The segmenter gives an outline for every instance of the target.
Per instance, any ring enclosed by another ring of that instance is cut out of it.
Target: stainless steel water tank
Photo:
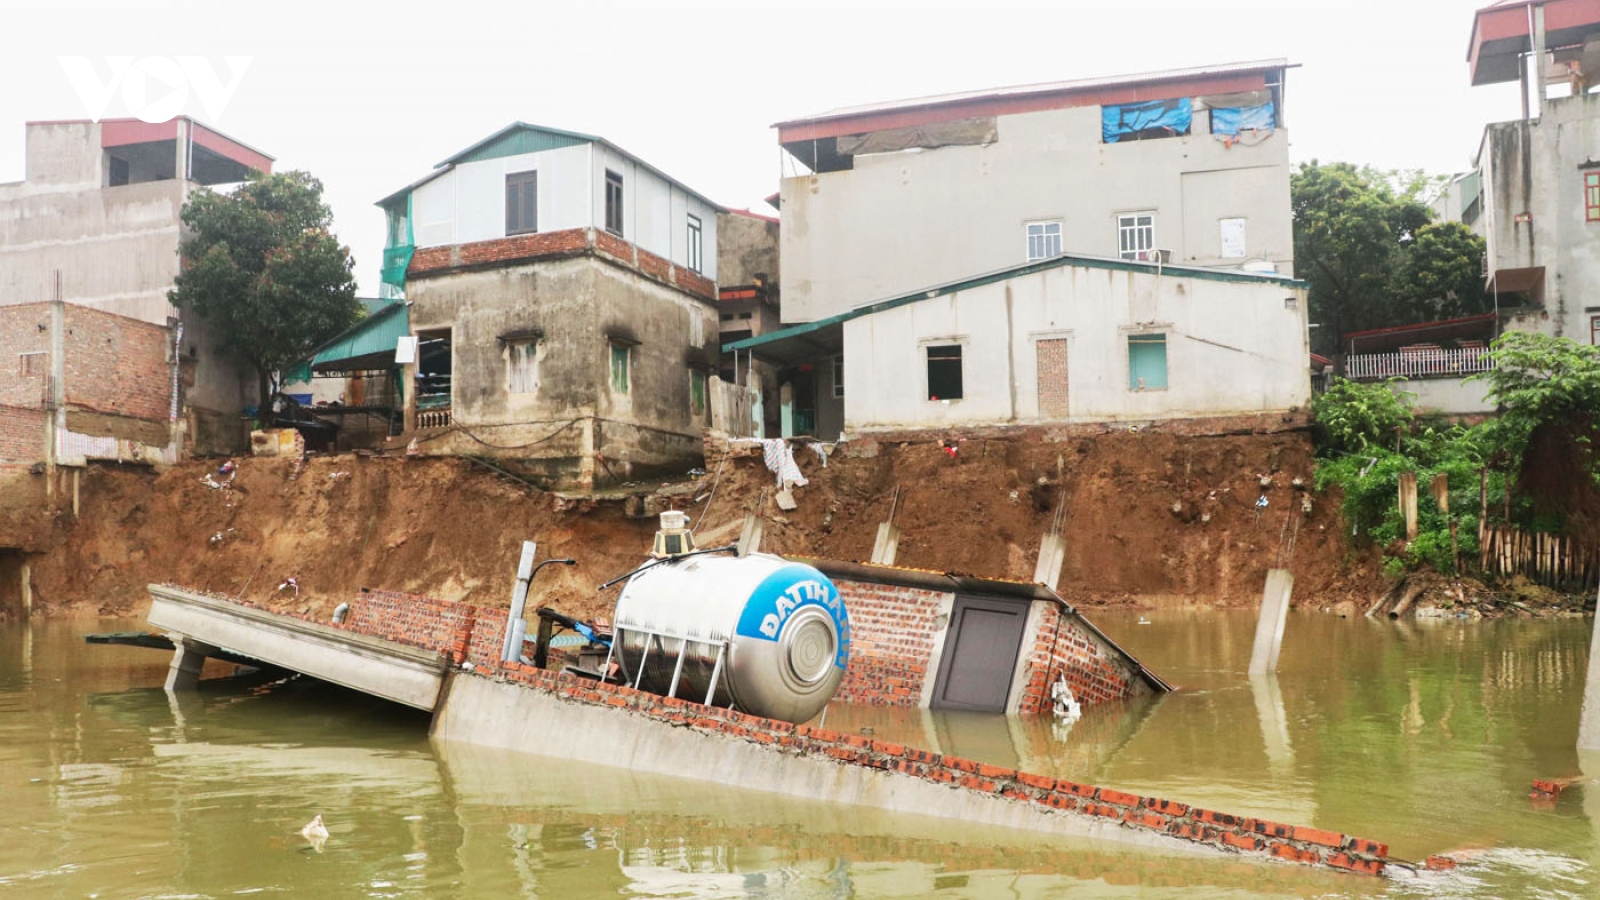
[[[712,704],[797,723],[814,718],[834,695],[843,677],[849,656],[850,634],[847,612],[835,585],[818,569],[766,554],[752,554],[746,557],[700,556],[657,564],[630,578],[619,596],[614,617],[616,657],[626,680],[654,693],[668,694],[681,650],[685,653],[675,696],[705,703],[714,675],[718,678]],[[717,654],[725,647],[726,656],[717,674]]]

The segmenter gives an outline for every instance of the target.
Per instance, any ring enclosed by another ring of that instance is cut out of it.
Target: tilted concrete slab
[[[416,648],[238,604],[169,586],[149,585],[152,602],[147,618],[151,626],[290,670],[422,710],[433,711],[438,704],[448,659],[437,651]]]

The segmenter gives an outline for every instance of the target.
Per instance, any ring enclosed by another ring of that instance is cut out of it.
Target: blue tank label
[[[839,638],[835,666],[841,669],[846,667],[849,653],[850,631],[847,612],[836,587],[827,576],[810,566],[794,563],[777,570],[763,580],[751,594],[737,625],[737,634],[743,637],[776,642],[788,618],[806,606],[819,606],[832,618]]]

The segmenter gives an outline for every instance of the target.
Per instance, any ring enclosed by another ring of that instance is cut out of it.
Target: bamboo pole
[[[1484,544],[1487,527],[1487,504],[1488,470],[1487,465],[1480,470],[1480,502],[1479,535],[1480,547]]]

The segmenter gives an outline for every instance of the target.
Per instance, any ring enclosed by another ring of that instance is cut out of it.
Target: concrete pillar
[[[74,519],[79,518],[80,504],[80,469],[74,468],[72,471],[72,514]]]
[[[1284,772],[1293,768],[1293,753],[1287,726],[1287,719],[1278,683],[1274,675],[1251,675],[1250,680],[1252,693],[1270,767],[1275,772]]]
[[[1600,611],[1596,613],[1592,633],[1577,744],[1579,750],[1595,751],[1600,752]]]
[[[25,618],[31,616],[32,606],[31,579],[31,565],[25,561],[21,564],[20,580],[22,611]]]
[[[1253,676],[1274,673],[1277,668],[1286,619],[1292,593],[1293,577],[1287,569],[1271,569],[1267,575],[1248,673]]]
[[[1533,111],[1535,118],[1542,118],[1546,102],[1545,75],[1547,45],[1545,8],[1542,2],[1532,5],[1532,31],[1531,35],[1532,53],[1529,63],[1531,70],[1530,75],[1535,99]]]
[[[1064,536],[1057,534],[1046,534],[1042,539],[1033,580],[1055,591],[1064,564],[1065,548]]]
[[[764,519],[760,516],[753,514],[746,515],[738,542],[737,556],[743,557],[759,551],[764,529]]]
[[[217,651],[217,648],[188,638],[178,637],[175,641],[175,651],[164,687],[168,692],[194,690],[198,683],[206,658]]]
[[[890,522],[882,522],[878,528],[871,559],[871,563],[888,566],[894,565],[897,552],[898,539],[900,535],[899,529]]]

